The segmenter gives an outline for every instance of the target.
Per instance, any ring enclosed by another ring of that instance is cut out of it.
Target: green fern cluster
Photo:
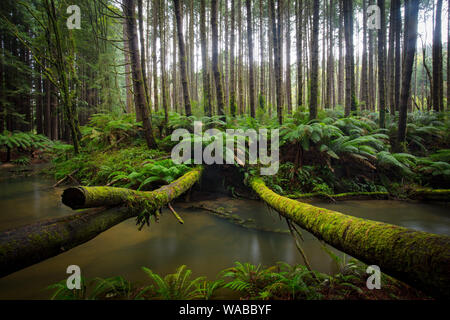
[[[49,149],[52,145],[52,141],[45,136],[40,134],[36,134],[29,132],[10,132],[6,130],[0,133],[0,147],[3,147],[11,149],[33,150],[36,149]]]

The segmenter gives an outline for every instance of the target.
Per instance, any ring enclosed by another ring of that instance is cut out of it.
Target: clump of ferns
[[[271,268],[274,272],[271,272],[271,282],[262,289],[258,294],[258,298],[265,300],[266,299],[272,299],[276,298],[285,299],[304,299],[311,300],[320,299],[323,297],[320,292],[320,287],[316,281],[325,281],[325,275],[315,271],[309,271],[305,265],[298,265],[292,266],[283,262],[278,262],[276,266]]]
[[[194,279],[191,279],[192,271],[185,266],[187,265],[183,265],[177,268],[176,273],[165,275],[167,276],[162,277],[148,268],[142,266],[142,270],[145,272],[152,282],[152,284],[144,288],[138,293],[137,298],[149,293],[156,299],[173,300],[189,300],[206,298],[205,297],[207,293],[209,299],[216,289],[220,288],[220,283],[211,286],[205,285],[205,277],[198,277]]]
[[[224,270],[220,274],[221,278],[225,279],[229,278],[230,279],[224,286],[224,288],[228,288],[234,291],[238,291],[249,297],[256,297],[260,291],[262,291],[267,285],[271,283],[271,280],[274,276],[271,269],[265,269],[260,265],[255,265],[248,263],[243,263],[236,261],[235,266]]]

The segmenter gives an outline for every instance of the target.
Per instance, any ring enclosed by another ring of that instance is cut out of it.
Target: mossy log
[[[334,211],[317,207],[280,196],[268,188],[260,178],[253,178],[250,183],[253,190],[269,205],[281,214],[334,247],[368,264],[374,264],[379,266],[381,271],[398,279],[435,297],[450,298],[450,237],[423,232],[389,224],[368,220],[347,215]]]
[[[156,210],[165,205],[188,190],[200,179],[201,169],[194,169],[170,184],[150,192],[139,192],[121,188],[97,187],[86,187],[70,188],[64,191],[63,202],[74,209],[86,207],[101,207],[83,211],[64,217],[41,221],[28,225],[8,230],[0,233],[0,278],[64,252],[90,240],[118,223],[135,216],[140,212],[132,206],[137,203],[142,204],[143,199],[152,210]],[[93,195],[98,195],[97,199]]]
[[[352,192],[336,194],[328,194],[321,192],[316,192],[314,193],[302,193],[304,194],[298,193],[292,194],[285,196],[288,198],[295,199],[299,199],[306,200],[320,198],[318,199],[323,199],[339,201],[352,200],[385,200],[389,199],[389,192]]]
[[[439,201],[446,202],[450,201],[450,189],[428,189],[425,188],[421,189],[417,189],[412,192],[409,194],[409,198],[416,200],[429,201]]]

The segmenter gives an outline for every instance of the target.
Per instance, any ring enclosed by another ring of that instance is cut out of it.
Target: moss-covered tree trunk
[[[149,192],[141,192],[122,188],[106,187],[82,187],[66,189],[63,195],[63,203],[74,209],[82,208],[101,207],[73,214],[65,217],[47,220],[8,230],[0,233],[0,278],[49,258],[57,255],[88,241],[117,224],[139,214],[141,208],[151,211],[157,210],[190,189],[199,180],[201,173],[201,169],[194,169],[170,184]]]
[[[450,298],[450,237],[423,232],[384,223],[358,218],[327,209],[320,208],[283,197],[275,193],[267,187],[261,179],[255,178],[251,180],[251,188],[268,204],[282,215],[293,221],[303,228],[334,247],[366,263],[379,265],[381,271],[424,291],[436,297]]]

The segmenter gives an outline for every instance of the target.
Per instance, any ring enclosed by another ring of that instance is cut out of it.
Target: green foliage
[[[72,290],[67,288],[67,280],[62,280],[58,282],[47,287],[48,290],[54,290],[54,291],[50,298],[52,300],[79,300],[86,299],[86,290],[87,286],[85,277],[81,277],[80,281],[81,287],[80,289],[72,289]]]
[[[143,190],[154,189],[154,184],[169,184],[188,171],[190,168],[183,164],[177,165],[173,163],[171,159],[166,159],[155,162],[145,163],[141,168],[134,168],[130,166],[127,166],[128,171],[113,171],[108,177],[108,182],[115,182],[115,186],[132,187],[139,186],[137,190]]]
[[[24,166],[26,166],[30,164],[31,163],[30,158],[26,156],[21,156],[23,157],[20,157],[11,161],[13,163],[17,165]]]
[[[199,277],[192,280],[190,279],[192,271],[184,265],[181,265],[174,274],[167,274],[164,278],[147,268],[143,267],[143,270],[153,282],[152,285],[143,289],[146,292],[151,291],[155,292],[156,298],[171,300],[190,300],[203,298],[205,295],[204,286],[202,290],[202,284],[204,285],[205,277]],[[214,291],[213,288],[209,288],[211,294],[211,290]]]
[[[142,127],[141,124],[136,122],[134,114],[99,113],[92,115],[88,125],[80,128],[83,136],[82,140],[90,150],[114,145],[120,142],[126,143],[133,142],[132,138],[137,138],[141,136],[140,132]]]
[[[89,297],[89,299],[130,299],[133,293],[134,289],[132,284],[121,276],[112,277],[104,279],[100,278],[96,278],[92,281],[95,285],[92,292]]]
[[[20,149],[24,151],[30,150],[41,149],[47,149],[52,146],[52,142],[46,137],[42,135],[35,134],[28,132],[10,132],[6,130],[0,134],[0,147],[3,147],[11,149]]]

